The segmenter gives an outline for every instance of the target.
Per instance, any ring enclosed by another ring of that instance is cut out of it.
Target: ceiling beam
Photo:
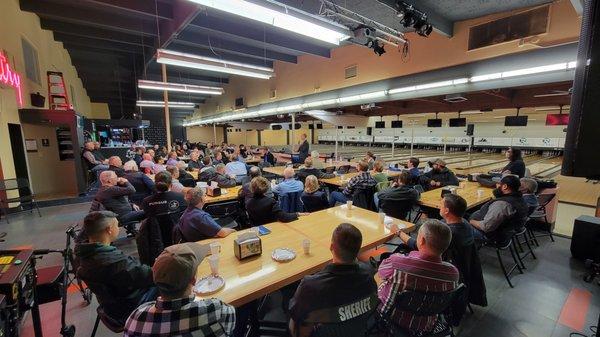
[[[154,47],[154,38],[146,36],[136,35],[123,33],[100,28],[92,27],[85,25],[65,22],[57,20],[45,18],[40,18],[40,24],[42,29],[51,30],[54,32],[71,35],[97,39],[130,44],[141,46],[147,46]]]
[[[71,35],[63,33],[58,32],[54,32],[54,36],[55,40],[63,42],[63,44],[86,46],[92,46],[95,48],[128,53],[141,54],[145,53],[148,54],[153,54],[153,48],[149,46],[145,47],[124,43],[97,39],[79,36]]]
[[[210,57],[241,63],[267,67],[273,67],[273,61],[262,58],[252,57],[239,53],[233,53],[225,51],[217,51],[216,54],[207,47],[201,46],[192,46],[188,44],[183,44],[178,41],[174,41],[166,47],[167,49],[179,52],[187,53],[195,55]]]
[[[72,6],[45,0],[20,0],[20,6],[21,10],[35,13],[41,18],[53,18],[57,20],[71,22],[112,30],[125,32],[126,33],[150,36],[157,36],[157,31],[155,22],[137,19],[112,13],[99,11],[91,11],[88,9]]]
[[[232,22],[221,18],[217,18],[206,15],[199,15],[191,21],[189,27],[198,31],[208,32],[229,39],[242,39],[247,44],[252,44],[261,43],[261,47],[285,53],[294,54],[311,54],[328,58],[330,57],[330,50],[329,48],[305,42],[298,38],[293,38],[282,33],[272,31],[268,29],[257,29],[242,23],[242,21]]]
[[[175,43],[188,45],[194,47],[219,51],[263,59],[267,59],[274,62],[276,60],[291,63],[297,63],[297,56],[266,49],[267,48],[247,45],[221,38],[219,35],[215,35],[207,34],[191,30],[184,30],[183,32],[177,35],[177,39],[172,42]]]
[[[413,0],[401,0],[404,2],[411,5],[415,8],[424,13],[427,14],[428,22],[433,25],[435,31],[439,33],[448,37],[452,37],[454,30],[454,22],[429,7],[423,4],[423,1]],[[376,0],[389,7],[394,11],[396,7],[397,0]]]
[[[91,3],[103,7],[128,13],[137,16],[144,16],[152,20],[156,19],[157,14],[160,19],[173,20],[173,6],[169,3],[159,1],[137,0],[83,0],[83,2]]]

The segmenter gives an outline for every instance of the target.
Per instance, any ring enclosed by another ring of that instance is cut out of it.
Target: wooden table
[[[328,178],[320,179],[319,181],[325,184],[337,186],[341,187],[346,185],[350,179],[358,175],[360,173],[356,172],[351,172],[353,173],[348,173],[337,176],[332,178]],[[384,170],[383,173],[384,173],[389,177],[393,177],[397,176],[402,172],[398,171],[394,171]]]
[[[217,241],[221,243],[221,250],[219,268],[219,273],[226,281],[225,287],[216,293],[208,296],[220,299],[225,302],[237,306],[242,305],[279,289],[300,279],[304,276],[318,271],[331,261],[330,243],[332,231],[342,222],[349,222],[359,228],[363,236],[362,250],[367,250],[391,239],[395,235],[379,223],[379,214],[356,207],[349,211],[343,205],[313,213],[288,224],[277,222],[265,226],[271,230],[271,234],[261,237],[263,250],[262,255],[241,261],[237,260],[233,252],[233,242],[238,233],[234,233],[225,238],[205,240],[200,243],[207,243]],[[280,263],[273,260],[270,255],[274,249],[284,247],[293,249],[297,255],[295,259],[286,263]],[[197,274],[198,279],[211,273],[208,262],[204,261],[199,267]],[[414,224],[394,219],[394,223],[400,226],[402,230],[408,232],[414,229]],[[304,255],[301,242],[308,238],[311,242],[310,255]]]
[[[256,156],[246,159],[245,160],[246,164],[257,164],[261,162],[262,160],[262,158],[258,156]]]
[[[286,166],[275,166],[273,167],[266,167],[262,169],[265,172],[280,176],[283,176],[283,171],[285,170]]]
[[[493,189],[481,186],[476,182],[470,182],[466,181],[462,182],[466,187],[457,189],[457,194],[462,197],[467,201],[467,209],[470,209],[482,204],[492,199],[493,195],[492,193]],[[420,205],[431,208],[439,209],[440,203],[442,198],[441,195],[442,188],[439,188],[422,193],[419,202]],[[483,197],[479,198],[477,195],[477,190],[483,190]]]
[[[193,180],[197,180],[199,175],[199,171],[186,171],[195,179]],[[155,179],[155,174],[153,174],[149,173],[151,174],[146,174],[150,179],[154,181]]]
[[[221,188],[222,191],[226,189],[227,193],[216,197],[212,197],[207,195],[206,198],[205,204],[212,204],[220,202],[236,200],[238,198],[238,194],[242,187],[243,186],[239,185],[238,186],[227,188]]]

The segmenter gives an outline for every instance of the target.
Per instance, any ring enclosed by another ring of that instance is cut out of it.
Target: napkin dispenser
[[[443,197],[447,194],[451,194],[454,193],[454,188],[448,187],[443,187],[441,190],[441,197]]]
[[[206,193],[207,195],[212,197],[216,197],[221,195],[221,190],[219,187],[207,186],[206,189]]]
[[[250,257],[260,255],[262,254],[262,243],[260,238],[254,233],[243,233],[237,237],[234,241],[234,252],[237,259],[240,260]]]

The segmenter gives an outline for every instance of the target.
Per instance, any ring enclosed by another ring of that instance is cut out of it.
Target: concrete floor
[[[536,249],[537,260],[526,259],[526,273],[513,277],[515,288],[509,288],[500,271],[494,252],[486,247],[481,252],[489,305],[485,308],[476,307],[473,315],[467,313],[458,331],[460,336],[471,337],[497,336],[510,337],[552,337],[567,336],[577,328],[581,328],[585,334],[590,335],[589,326],[596,325],[600,311],[600,286],[594,283],[590,284],[581,281],[585,270],[582,262],[570,258],[569,246],[570,240],[563,238],[557,238],[554,244],[547,238],[541,238],[541,247]],[[89,208],[89,203],[42,208],[42,218],[34,214],[24,213],[10,217],[11,223],[7,225],[3,219],[0,223],[0,231],[9,232],[3,248],[31,245],[35,248],[48,248],[59,249],[64,248],[65,235],[64,231],[70,225],[81,220]],[[76,336],[89,336],[95,319],[96,301],[86,307],[79,292],[71,292],[68,298],[67,322],[76,325],[77,331]],[[41,307],[44,336],[59,336],[60,322],[60,302],[52,302]],[[565,306],[566,299],[571,293],[591,294],[591,302],[588,310],[583,306]],[[126,252],[136,254],[135,242],[122,238],[115,244]],[[30,315],[23,323],[21,337],[33,336]],[[269,315],[272,319],[282,318],[283,314],[276,303],[272,303]],[[38,263],[42,266],[60,263],[60,256],[48,256]],[[101,325],[96,336],[117,336]],[[560,317],[568,317],[570,313],[571,319],[558,323]],[[272,296],[272,302],[277,302],[280,296]],[[584,324],[577,326],[577,318]]]

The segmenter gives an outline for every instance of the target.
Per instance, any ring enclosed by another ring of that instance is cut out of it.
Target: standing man
[[[301,141],[300,141],[298,149],[299,157],[299,162],[302,164],[309,155],[310,146],[307,140],[307,136],[304,132],[300,137],[301,137]]]

